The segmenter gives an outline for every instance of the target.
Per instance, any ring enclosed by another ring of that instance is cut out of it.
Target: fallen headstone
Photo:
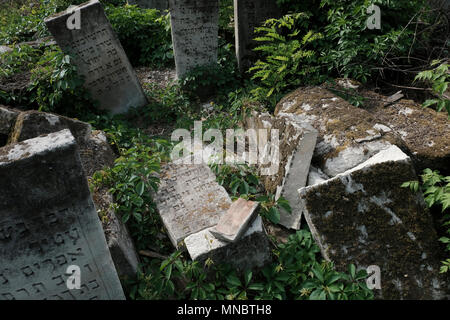
[[[148,9],[156,9],[162,12],[169,9],[169,0],[128,0],[128,4],[131,5],[136,5],[141,8]]]
[[[105,14],[102,6],[98,0],[92,0],[85,3],[56,14],[45,19],[47,27],[55,39],[59,47],[66,53],[74,56],[74,62],[80,75],[85,77],[84,85],[94,99],[98,100],[102,109],[106,109],[114,114],[127,112],[130,107],[139,107],[146,104],[147,100],[136,75],[122,47]]]
[[[218,223],[210,232],[218,239],[230,242],[235,242],[240,239],[242,235],[247,229],[248,226],[252,221],[257,213],[257,209],[259,204],[258,202],[248,201],[242,198],[240,198],[233,203],[225,214],[221,218]]]
[[[16,118],[14,125],[9,136],[9,143],[15,143],[34,138],[38,136],[60,131],[64,129],[69,129],[79,145],[83,145],[86,144],[91,135],[92,128],[90,124],[66,117],[50,113],[41,112],[32,110],[32,111],[21,112]]]
[[[324,258],[333,261],[339,270],[345,270],[349,264],[354,264],[365,271],[370,265],[378,266],[381,271],[381,290],[375,290],[375,297],[385,299],[441,299],[445,286],[439,276],[440,261],[438,241],[431,216],[426,208],[422,195],[400,186],[405,182],[417,179],[411,159],[396,146],[391,146],[354,168],[321,183],[300,189],[299,194],[305,217]]]
[[[275,115],[279,117],[287,117],[293,121],[310,124],[318,131],[318,138],[312,161],[313,165],[320,169],[327,175],[331,177],[350,169],[365,161],[380,151],[388,148],[394,144],[404,148],[404,144],[396,134],[382,130],[374,117],[364,109],[355,107],[326,89],[321,87],[302,87],[284,97],[276,106]]]
[[[107,246],[101,225],[95,209],[77,150],[77,145],[69,130],[64,130],[59,132],[9,145],[0,149],[0,253],[0,300],[43,299],[77,299],[81,300],[100,299],[109,300],[124,299],[124,294]],[[80,289],[76,289],[78,275],[80,282]]]
[[[189,236],[184,239],[185,244],[192,260],[204,263],[207,259],[211,259],[215,263],[228,263],[240,271],[243,271],[257,267],[261,267],[271,261],[271,256],[270,245],[266,234],[264,230],[261,217],[257,216],[245,233],[238,241],[234,243],[217,239],[211,232],[214,228],[209,228]]]
[[[169,0],[170,11],[171,15],[172,37],[176,68],[177,77],[181,78],[189,71],[198,66],[205,66],[217,63],[218,39],[219,0]]]
[[[273,117],[269,114],[263,114],[253,113],[251,118],[247,119],[245,127],[259,130],[264,129],[268,130],[267,136],[270,137],[273,129],[279,130],[279,145],[274,147],[278,147],[279,151],[279,161],[275,174],[265,175],[260,176],[266,191],[275,194],[275,199],[279,199],[282,196],[289,201],[293,213],[289,213],[283,209],[280,212],[280,224],[288,228],[300,229],[301,218],[301,212],[299,207],[297,190],[306,185],[311,161],[315,147],[318,133],[313,127],[307,124],[286,116]],[[262,150],[262,158],[266,157],[265,153],[270,153],[274,151],[267,148]]]
[[[225,189],[216,182],[216,177],[209,167],[205,165],[193,165],[168,163],[162,166],[160,173],[160,185],[158,191],[154,196],[154,200],[156,204],[163,222],[168,232],[169,238],[174,246],[178,247],[179,242],[192,234],[216,225],[231,205],[231,200]]]
[[[280,10],[277,5],[275,0],[234,0],[234,14],[236,54],[240,72],[244,72],[248,70],[256,60],[256,55],[252,50],[257,46],[257,42],[253,40],[257,36],[254,32],[255,27],[261,26],[264,21],[270,18],[277,18],[280,14]]]

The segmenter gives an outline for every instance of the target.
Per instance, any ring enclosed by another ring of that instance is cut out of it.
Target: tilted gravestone
[[[86,300],[97,299],[112,300],[125,299],[124,294],[106,243],[105,237],[96,211],[92,199],[80,159],[76,143],[69,130],[64,130],[0,148],[0,300],[47,299],[69,299]],[[80,289],[69,286],[78,284],[70,278],[80,276]],[[72,274],[68,266],[75,266],[79,272]]]
[[[252,50],[257,46],[257,42],[253,40],[256,36],[254,32],[255,27],[261,26],[264,21],[271,18],[277,18],[280,14],[280,10],[276,4],[276,0],[234,0],[235,38],[236,53],[240,72],[245,72],[251,67],[253,59],[255,61],[255,54]]]
[[[188,72],[197,66],[203,66],[217,63],[218,38],[219,0],[169,0],[170,11],[171,15],[172,37],[175,59],[177,77],[180,78]]]
[[[347,270],[348,264],[354,264],[365,270],[370,266],[379,266],[381,274],[381,289],[374,291],[376,298],[389,299],[441,299],[446,288],[439,274],[440,262],[438,241],[431,216],[427,210],[421,193],[414,193],[408,188],[400,187],[405,182],[417,179],[411,159],[396,146],[391,146],[356,167],[318,184],[299,189],[300,201],[309,227],[325,259],[334,261],[339,270]]]
[[[75,57],[74,62],[80,75],[85,77],[85,86],[90,92],[93,98],[99,101],[100,108],[109,110],[114,114],[126,112],[131,107],[139,107],[146,104],[147,100],[137,77],[123,49],[104,12],[102,5],[97,0],[93,0],[49,17],[44,20],[49,30],[55,38],[57,43],[66,54],[70,54]]]
[[[148,9],[156,9],[162,12],[163,11],[169,9],[169,0],[128,0],[128,4],[131,5],[136,5],[141,8]]]
[[[169,163],[161,167],[160,178],[161,182],[158,191],[154,196],[154,199],[164,224],[168,232],[171,241],[175,247],[187,236],[205,229],[216,225],[223,214],[228,210],[231,205],[231,200],[224,188],[217,183],[215,175],[207,165],[193,165]]]

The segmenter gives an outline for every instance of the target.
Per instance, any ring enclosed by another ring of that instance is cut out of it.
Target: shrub
[[[309,16],[303,13],[297,13],[299,14],[287,15],[279,19],[270,19],[265,22],[263,26],[255,29],[261,36],[254,39],[262,44],[254,49],[261,57],[249,71],[254,73],[252,79],[258,80],[259,87],[253,90],[253,94],[260,100],[270,102],[273,106],[278,102],[282,95],[302,84],[315,82],[319,78],[318,74],[317,57],[316,52],[311,44],[317,40],[322,38],[322,34],[309,31],[301,36],[300,25],[304,25]]]
[[[160,16],[159,12],[155,9],[142,9],[135,6],[127,6],[123,7],[107,7],[106,11],[108,18],[117,34],[122,45],[130,61],[134,66],[141,65],[157,67],[163,67],[173,64],[173,55],[170,30],[170,22],[168,16]]]

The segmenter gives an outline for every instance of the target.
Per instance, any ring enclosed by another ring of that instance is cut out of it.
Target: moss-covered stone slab
[[[271,261],[271,256],[270,243],[264,230],[261,217],[257,216],[242,237],[236,242],[229,242],[222,240],[216,238],[211,232],[213,228],[206,229],[185,238],[184,242],[192,260],[198,261],[202,264],[209,258],[215,263],[229,263],[239,271],[243,271],[263,266]]]
[[[64,129],[69,129],[79,145],[85,145],[91,136],[91,125],[81,121],[66,117],[50,113],[41,112],[32,110],[20,113],[17,117],[9,137],[9,143],[15,143],[34,138],[38,136],[60,131]]]
[[[401,139],[391,132],[386,132],[377,127],[377,121],[370,113],[360,108],[356,108],[346,101],[324,88],[320,87],[302,87],[289,94],[280,101],[276,107],[274,115],[288,117],[293,121],[310,124],[319,131],[317,143],[313,158],[313,164],[331,177],[350,169],[365,161],[378,152],[388,148],[393,144],[403,147]]]
[[[192,234],[216,225],[220,219],[230,207],[232,202],[226,190],[216,182],[216,177],[210,168],[206,165],[195,165],[181,164],[170,162],[161,167],[160,176],[160,183],[158,191],[154,196],[154,200],[157,206],[159,213],[166,228],[170,239],[174,246],[178,247],[179,243],[188,236]]]
[[[383,106],[387,97],[381,95],[374,92],[362,89],[359,93],[368,98],[365,109],[375,117],[379,123],[386,125],[399,135],[403,141],[407,149],[405,151],[411,158],[416,168],[419,172],[426,168],[430,168],[434,170],[438,170],[445,175],[450,175],[450,123],[446,112],[437,112],[430,108],[424,108],[419,104],[411,100],[403,99],[393,104],[386,107]]]
[[[80,159],[76,142],[68,129],[0,148],[0,300],[39,300],[44,299],[55,300],[89,300],[93,299],[108,300],[124,300],[125,297],[108,248],[99,218],[94,205]],[[78,290],[66,284],[74,284],[69,278],[75,268],[78,268],[81,282]]]
[[[422,195],[401,187],[402,183],[417,179],[411,159],[396,146],[392,146],[354,168],[322,183],[300,189],[299,194],[305,217],[324,258],[335,262],[337,269],[345,270],[349,264],[354,264],[359,268],[364,269],[374,264],[381,268],[381,290],[375,290],[376,297],[386,299],[438,299],[443,297],[445,285],[439,274],[440,262],[438,241],[431,216],[426,208]]]
[[[261,181],[268,192],[275,194],[276,200],[282,196],[289,201],[292,209],[292,214],[281,209],[280,216],[280,224],[288,228],[300,229],[300,218],[301,214],[299,210],[297,190],[306,185],[311,161],[316,144],[318,132],[309,124],[284,115],[275,117],[267,113],[258,113],[254,112],[246,121],[246,128],[258,130],[266,130],[267,138],[272,139],[272,130],[278,130],[278,145],[271,140],[270,143],[264,144],[260,142],[259,157],[265,159],[259,165],[261,173]],[[276,170],[270,170],[271,174],[264,175],[262,170],[272,166]],[[273,154],[278,154],[277,163],[273,161]],[[278,148],[275,152],[268,147],[269,145],[273,148]]]

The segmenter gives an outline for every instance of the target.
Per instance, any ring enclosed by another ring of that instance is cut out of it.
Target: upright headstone
[[[105,14],[102,6],[98,0],[92,0],[85,3],[49,17],[44,21],[58,44],[65,53],[75,56],[74,62],[80,75],[85,77],[85,86],[90,92],[93,98],[99,101],[100,108],[109,110],[114,114],[126,112],[131,107],[139,107],[146,104],[147,100],[137,77],[122,47]]]
[[[239,70],[243,72],[247,71],[251,66],[253,60],[255,60],[255,55],[252,49],[256,47],[257,42],[253,40],[256,36],[254,32],[255,27],[261,26],[264,21],[271,18],[277,18],[280,14],[280,10],[276,4],[276,0],[234,0],[235,33],[235,44]]]
[[[180,78],[196,66],[202,66],[217,63],[218,37],[219,0],[169,0],[170,11],[171,15],[172,37],[175,59],[177,77]]]
[[[193,165],[169,163],[161,167],[160,180],[160,186],[158,192],[154,195],[154,199],[164,224],[168,232],[170,239],[175,247],[178,247],[179,242],[188,236],[207,228],[215,226],[231,205],[231,200],[225,189],[216,182],[216,177],[209,167],[205,165]]]
[[[148,9],[156,9],[162,12],[169,9],[169,0],[128,0],[128,4],[131,5],[136,5],[141,8]]]
[[[440,263],[439,244],[431,216],[427,210],[421,193],[414,193],[408,188],[400,187],[405,182],[417,179],[411,159],[396,146],[391,146],[358,166],[321,183],[299,189],[300,201],[309,227],[325,259],[334,261],[337,268],[343,271],[351,264],[365,270],[370,266],[378,266],[381,273],[381,289],[375,290],[375,297],[385,299],[441,299],[446,290],[445,283],[439,274]]]
[[[64,130],[0,148],[0,300],[47,299],[69,299],[86,300],[95,299],[110,300],[125,299],[124,294],[109,251],[105,239],[98,215],[95,209],[74,139],[69,130]],[[78,275],[80,288],[76,289]]]

